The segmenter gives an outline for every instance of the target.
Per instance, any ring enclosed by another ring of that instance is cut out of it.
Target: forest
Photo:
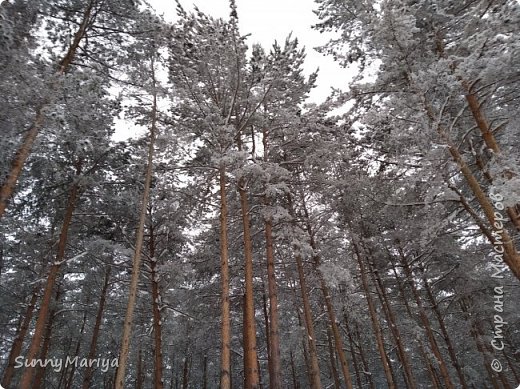
[[[314,0],[319,23],[308,28],[334,36],[318,50],[355,75],[349,85],[338,85],[322,103],[308,100],[319,79],[319,72],[305,73],[306,50],[293,35],[264,48],[239,27],[240,6],[229,0],[227,18],[216,18],[196,8],[172,1],[178,17],[168,22],[144,0],[2,0],[0,4],[0,373],[1,388],[269,389],[412,388],[515,389],[520,383],[520,3],[516,0]],[[115,137],[115,132],[138,128],[135,136]]]

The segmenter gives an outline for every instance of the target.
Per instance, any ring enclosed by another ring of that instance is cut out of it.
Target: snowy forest
[[[319,72],[305,73],[306,50],[294,34],[265,48],[239,26],[241,11],[234,0],[226,1],[228,18],[216,18],[197,8],[170,1],[178,16],[168,22],[143,0],[2,0],[0,7],[0,376],[2,388],[169,388],[174,389],[391,388],[516,388],[520,383],[520,5],[517,0],[315,0],[314,11],[320,22],[308,28],[334,37],[317,50],[354,74],[349,85],[338,85],[323,102],[311,102],[309,95],[319,80]]]

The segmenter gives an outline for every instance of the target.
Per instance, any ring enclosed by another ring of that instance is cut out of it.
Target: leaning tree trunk
[[[157,271],[157,258],[155,258],[155,230],[151,221],[149,232],[150,232],[149,245],[150,269],[150,273],[152,292],[152,311],[153,321],[154,343],[154,389],[161,389],[164,387],[163,382],[163,368],[162,345],[162,329],[160,303],[161,300],[159,288],[159,277]]]
[[[44,102],[38,109],[34,120],[30,128],[27,132],[11,163],[11,166],[6,180],[0,189],[0,220],[5,212],[8,202],[12,195],[26,161],[31,151],[34,142],[44,122],[45,117],[44,112],[50,102]],[[91,0],[88,4],[83,14],[82,20],[74,36],[74,39],[69,47],[67,52],[64,57],[60,60],[56,74],[58,76],[65,74],[68,70],[75,56],[81,42],[84,38],[91,21],[92,12],[95,0]],[[52,90],[49,95],[53,94]]]
[[[376,337],[376,343],[383,367],[387,383],[390,389],[397,389],[391,369],[390,361],[384,347],[384,341],[381,328],[379,323],[375,306],[370,293],[367,275],[360,249],[357,239],[352,234],[352,243],[354,248],[355,256],[359,265],[362,284],[367,301],[369,313],[371,320],[374,333]]]
[[[316,255],[313,258],[315,272],[317,273],[324,299],[327,312],[333,335],[335,347],[339,360],[346,387],[349,389],[353,388],[349,366],[343,347],[343,342],[340,333],[332,301],[332,296],[320,269],[321,261],[320,256]],[[305,201],[305,197],[302,193],[301,199],[303,211],[304,211],[306,228],[307,232],[312,249],[317,253],[317,245],[315,241],[313,229],[311,225],[309,213]]]
[[[33,316],[34,311],[38,297],[38,288],[35,288],[32,294],[31,299],[27,308],[21,324],[18,331],[15,339],[13,343],[9,354],[7,366],[2,379],[1,386],[5,388],[9,388],[15,369],[16,358],[20,355],[22,348],[24,339],[27,332]]]
[[[115,389],[123,389],[125,386],[125,373],[129,352],[134,310],[137,298],[137,292],[141,263],[141,253],[143,245],[145,221],[150,193],[151,179],[152,181],[154,147],[157,130],[156,126],[157,122],[157,95],[154,64],[152,59],[151,68],[152,85],[153,89],[150,134],[150,139],[148,147],[148,152],[144,188],[140,208],[140,214],[133,260],[132,272],[127,309],[124,321],[121,346],[115,385]]]
[[[310,385],[312,389],[321,389],[320,369],[317,355],[316,338],[310,304],[309,295],[303,264],[302,258],[297,247],[294,246],[295,256],[303,305],[304,320],[307,336],[307,343],[309,347],[308,353],[310,361],[309,366]],[[288,209],[293,221],[293,226],[296,230],[295,213],[291,195],[287,194]]]
[[[450,389],[454,388],[446,363],[439,348],[429,320],[423,306],[422,300],[416,287],[411,269],[402,248],[399,245],[398,249],[400,261],[407,279],[419,312],[419,317],[424,328],[433,353],[438,363],[445,387]]]
[[[79,186],[78,179],[81,173],[81,161],[76,164],[76,170],[75,181],[72,185],[69,195],[58,244],[57,252],[54,263],[51,265],[44,290],[39,312],[30,346],[26,354],[26,360],[32,360],[36,358],[39,352],[50,308],[54,287],[56,283],[60,269],[64,259],[69,230],[79,194]],[[25,369],[20,382],[20,389],[30,389],[33,378],[34,368],[29,366]]]
[[[108,266],[105,273],[104,281],[102,289],[98,308],[89,349],[87,360],[91,360],[95,358],[97,346],[97,342],[102,322],[102,318],[105,305],[106,299],[109,283],[111,270],[112,270],[111,266]],[[90,364],[86,367],[84,375],[82,388],[86,389],[90,388],[91,381],[93,373],[93,368]]]
[[[461,388],[465,389],[468,388],[464,377],[463,368],[460,363],[456,355],[455,350],[452,343],[445,323],[444,318],[439,308],[438,303],[434,295],[428,280],[427,280],[425,271],[421,265],[422,278],[423,284],[427,295],[431,305],[433,311],[436,317],[440,327],[441,333],[445,341],[447,348],[452,364],[456,370],[460,382]]]
[[[386,292],[385,287],[379,274],[379,271],[371,261],[371,258],[367,258],[368,269],[380,300],[388,322],[389,322],[389,328],[392,334],[397,349],[397,353],[403,369],[405,382],[408,388],[414,388],[417,386],[412,371],[411,365],[404,347],[399,329],[397,325],[397,321]],[[369,254],[373,255],[368,248],[367,250]]]
[[[56,305],[49,311],[49,318],[46,326],[44,338],[40,353],[38,359],[43,361],[47,359],[47,356],[50,348],[52,333],[53,326],[56,315]],[[46,365],[36,367],[36,373],[32,385],[33,388],[41,388],[45,375],[46,369]],[[55,300],[57,303],[60,299],[61,293],[61,288],[59,284],[55,296]],[[66,372],[64,370],[63,374]]]

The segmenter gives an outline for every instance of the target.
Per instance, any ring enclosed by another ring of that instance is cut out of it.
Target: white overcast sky
[[[282,45],[289,33],[293,32],[293,37],[297,37],[301,45],[306,47],[307,57],[305,63],[305,70],[308,75],[319,67],[317,86],[311,94],[311,100],[318,103],[322,101],[329,95],[331,86],[344,90],[351,76],[347,70],[339,67],[330,56],[324,56],[312,49],[323,44],[329,39],[324,35],[310,28],[319,21],[313,10],[317,8],[313,0],[265,0],[261,1],[249,0],[236,0],[239,25],[242,34],[252,34],[248,39],[248,44],[259,43],[268,50],[276,39]],[[194,3],[202,11],[214,17],[228,18],[230,13],[229,0],[180,0],[182,6],[188,11],[192,10]],[[148,0],[159,14],[163,14],[166,20],[174,21],[176,13],[174,0]]]

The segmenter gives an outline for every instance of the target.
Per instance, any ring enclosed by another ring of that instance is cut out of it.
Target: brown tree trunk
[[[230,314],[229,279],[228,239],[227,228],[227,224],[228,210],[227,206],[226,177],[225,165],[221,164],[219,171],[220,203],[220,248],[221,282],[221,352],[220,375],[220,389],[231,389],[231,384],[230,380],[231,374],[231,337]]]
[[[473,319],[471,319],[468,307],[467,302],[463,298],[459,300],[459,304],[463,313],[465,314],[466,319],[470,324],[470,332],[475,342],[477,349],[482,355],[484,362],[484,366],[488,376],[494,389],[500,389],[500,386],[497,381],[494,373],[490,366],[491,361],[483,341],[482,340],[482,334],[477,322]]]
[[[145,372],[142,354],[142,350],[141,345],[139,348],[137,365],[136,380],[135,389],[143,389],[144,385],[144,370]]]
[[[404,304],[405,308],[410,319],[415,320],[415,315],[413,314],[408,301],[401,279],[398,274],[393,260],[393,256],[388,252],[388,257],[398,289],[401,299]],[[418,343],[420,354],[424,361],[426,365],[432,384],[435,389],[440,388],[440,384],[435,373],[435,370],[429,358],[421,341],[419,339]]]
[[[7,366],[2,379],[1,386],[5,388],[9,388],[14,373],[16,358],[20,355],[22,348],[24,339],[27,332],[33,316],[34,311],[38,297],[38,290],[39,289],[35,288],[32,294],[31,299],[27,308],[21,324],[17,333],[17,335],[13,343],[9,354]]]
[[[425,274],[425,270],[421,268],[423,274],[422,279],[425,290],[432,307],[432,309],[436,317],[440,327],[441,333],[445,341],[447,348],[452,364],[456,370],[460,383],[460,387],[464,388],[464,389],[468,388],[464,376],[462,367],[459,362],[457,357],[443,318],[436,300],[433,294],[432,290],[428,281]]]
[[[159,276],[157,272],[157,260],[155,257],[155,231],[152,223],[150,223],[150,232],[149,249],[152,295],[153,330],[154,334],[154,389],[163,389],[163,368],[162,345],[162,336],[161,309],[160,304],[161,298],[159,290]]]
[[[152,105],[150,135],[150,139],[148,147],[148,152],[144,188],[140,208],[140,215],[136,239],[135,249],[132,262],[133,264],[126,315],[124,321],[120,353],[116,375],[115,389],[124,389],[125,374],[130,346],[130,341],[133,319],[133,315],[137,298],[137,292],[141,263],[141,252],[143,245],[144,231],[147,209],[150,193],[150,187],[152,178],[154,147],[157,130],[156,126],[157,120],[157,95],[154,64],[153,58],[150,67],[153,86]]]
[[[245,287],[243,321],[243,338],[244,360],[244,389],[257,389],[259,384],[259,373],[257,365],[256,332],[254,301],[253,278],[253,252],[250,228],[249,205],[245,187],[246,183],[244,178],[238,179],[238,190],[240,201],[242,219],[245,265],[245,276],[244,274]],[[239,151],[241,148],[241,142],[239,139],[238,144]]]
[[[97,346],[97,342],[102,322],[102,318],[104,310],[106,299],[107,292],[109,284],[110,276],[112,268],[109,265],[106,270],[104,280],[94,326],[88,354],[87,359],[92,360],[95,358]],[[89,389],[93,373],[93,367],[89,364],[85,369],[82,387],[84,389]]]
[[[363,385],[361,380],[361,376],[358,364],[356,353],[356,349],[352,334],[350,327],[348,323],[348,318],[345,312],[344,311],[343,316],[346,333],[349,341],[349,345],[351,350],[352,360],[356,377],[356,382],[358,386],[360,389]]]
[[[379,275],[378,269],[372,264],[370,259],[367,260],[368,269],[380,300],[386,317],[389,324],[389,328],[392,334],[397,350],[397,355],[401,363],[407,388],[414,388],[417,386],[412,371],[411,366],[402,341],[400,331],[397,325],[397,322],[391,306],[392,305],[387,296],[385,287]]]
[[[290,360],[291,372],[293,387],[293,389],[299,389],[300,387],[299,382],[296,375],[296,370],[294,362],[294,358],[292,350],[290,350]]]
[[[398,247],[399,257],[415,301],[419,311],[419,315],[424,329],[425,329],[429,343],[430,343],[431,349],[439,365],[440,371],[446,388],[455,388],[451,380],[448,369],[437,343],[435,336],[432,330],[431,324],[424,309],[421,298],[414,282],[413,275],[405,255],[401,247]]]
[[[281,372],[279,326],[278,301],[277,287],[275,271],[273,242],[272,229],[272,219],[268,218],[265,222],[266,254],[267,258],[268,291],[269,301],[269,317],[270,321],[269,332],[269,375],[270,389],[281,389]]]
[[[327,328],[327,343],[328,347],[330,364],[331,368],[331,374],[333,378],[334,382],[334,385],[335,389],[341,389],[340,381],[339,376],[336,365],[336,360],[334,352],[334,348],[332,342],[331,336],[331,332],[330,328]]]
[[[326,308],[334,339],[335,346],[337,355],[339,359],[342,372],[345,382],[345,384],[348,389],[352,389],[352,381],[348,363],[343,347],[343,343],[338,326],[330,292],[320,269],[321,261],[320,257],[316,255],[313,259],[314,269],[318,276],[325,303]],[[310,221],[309,213],[305,201],[305,197],[302,193],[301,200],[305,218],[306,228],[309,238],[310,244],[313,250],[317,251],[317,245],[315,241],[312,227]]]
[[[273,228],[273,221],[271,216],[266,216],[264,224],[264,229],[266,244],[267,272],[268,284],[269,308],[269,317],[270,321],[268,342],[269,346],[268,360],[270,389],[281,389],[281,361],[280,350],[279,327],[278,298],[277,283],[276,279],[274,255],[274,246],[272,230]],[[262,134],[262,138],[264,153],[264,162],[268,162],[269,151],[268,132],[264,127]],[[266,207],[270,206],[270,200],[266,194],[263,200]]]
[[[183,370],[182,389],[188,389],[190,374],[191,357],[188,354],[184,359]]]
[[[367,359],[364,348],[361,344],[361,338],[359,330],[359,328],[356,323],[355,326],[355,334],[357,342],[357,346],[359,353],[363,366],[364,375],[366,380],[368,384],[371,389],[376,389],[374,384]]]
[[[307,343],[309,347],[309,351],[310,367],[309,372],[311,389],[320,389],[321,387],[320,370],[317,356],[316,339],[310,304],[308,293],[308,289],[302,260],[297,247],[294,246],[295,256],[303,305],[304,321],[307,334]],[[287,194],[287,199],[290,216],[295,220],[295,214],[291,195]]]
[[[79,353],[81,345],[82,338],[84,333],[85,327],[87,320],[87,309],[86,307],[83,316],[79,334],[78,333],[78,338],[74,352],[72,358],[79,356]],[[65,389],[71,389],[73,384],[74,376],[76,369],[76,364],[71,364],[71,369],[66,382]],[[88,306],[90,302],[90,297],[89,295],[86,302],[86,306]]]
[[[203,364],[202,385],[202,389],[207,389],[208,380],[207,373],[208,359],[207,355],[204,355],[203,358]]]
[[[33,123],[26,134],[11,163],[11,167],[6,180],[0,189],[0,220],[4,214],[8,203],[12,195],[26,161],[31,151],[34,142],[43,124],[45,118],[44,111],[49,102],[42,104],[38,109]],[[82,20],[75,34],[74,39],[69,47],[67,52],[60,62],[57,71],[57,75],[60,76],[67,72],[71,63],[73,60],[80,44],[85,35],[91,20],[91,15],[94,2],[95,1],[91,0],[87,6],[84,12]],[[53,92],[52,90],[49,94],[50,96]]]
[[[44,361],[47,357],[51,342],[52,330],[54,322],[56,311],[56,307],[53,307],[49,313],[49,318],[46,326],[44,338],[43,343],[38,359]],[[32,383],[32,388],[41,388],[44,381],[45,374],[46,370],[46,366],[40,366],[36,367],[36,371],[34,379]],[[55,297],[56,304],[59,300],[61,295],[61,290],[59,286],[58,286]]]
[[[354,248],[355,256],[359,265],[362,284],[367,301],[370,316],[374,333],[376,337],[376,343],[383,367],[388,386],[391,389],[396,389],[396,387],[390,365],[390,361],[384,347],[384,341],[375,306],[371,297],[365,268],[359,245],[356,238],[352,237],[352,243]]]
[[[68,237],[68,233],[72,220],[73,212],[75,208],[77,200],[79,196],[79,186],[77,182],[74,182],[71,187],[59,239],[56,257],[54,263],[51,265],[44,290],[39,312],[30,346],[26,354],[26,360],[32,360],[36,358],[39,352],[48,316],[52,298],[53,291],[59,272],[60,268],[65,256],[65,251]],[[20,383],[20,389],[30,389],[33,378],[34,371],[32,367],[27,367],[24,371]],[[76,179],[81,173],[81,162],[78,162],[76,168]]]

